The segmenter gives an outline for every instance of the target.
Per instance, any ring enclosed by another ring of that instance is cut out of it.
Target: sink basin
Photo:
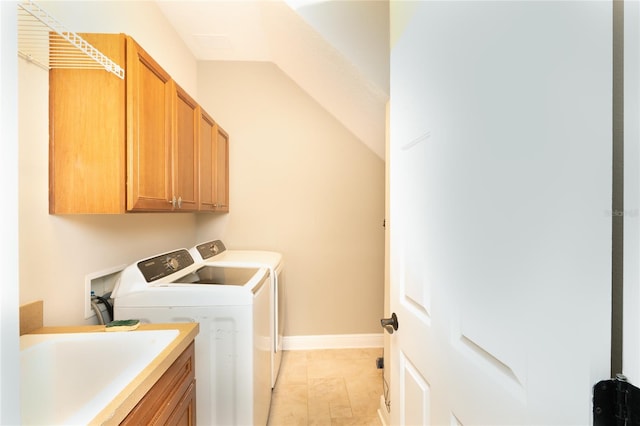
[[[159,354],[178,336],[179,330],[151,330],[127,332],[106,332],[47,334],[28,334],[20,337],[21,359],[21,409],[22,425],[38,424],[43,425],[62,424],[66,425],[87,424],[103,409]]]

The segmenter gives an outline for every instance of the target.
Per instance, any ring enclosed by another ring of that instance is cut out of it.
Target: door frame
[[[625,206],[623,212],[615,212],[624,218],[624,251],[623,280],[624,284],[623,299],[623,332],[622,359],[623,373],[631,383],[640,386],[640,142],[640,79],[636,76],[640,75],[640,3],[636,1],[624,1],[624,142],[624,198]]]

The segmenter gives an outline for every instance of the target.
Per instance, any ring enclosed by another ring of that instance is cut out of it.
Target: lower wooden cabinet
[[[186,425],[191,426],[196,424],[196,407],[195,364],[194,341],[188,347],[140,401],[123,421],[121,425]]]

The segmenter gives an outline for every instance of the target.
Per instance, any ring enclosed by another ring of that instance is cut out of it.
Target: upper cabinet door
[[[185,211],[194,211],[198,209],[198,199],[199,195],[198,188],[198,139],[200,108],[196,102],[180,87],[174,83],[174,106],[175,110],[173,153],[173,196],[177,201],[173,209]]]
[[[215,211],[222,212],[229,212],[229,135],[220,127],[216,125],[216,206]]]
[[[229,208],[229,170],[228,166],[229,158],[229,135],[201,108],[200,117],[199,170],[200,196],[199,211],[228,212]]]
[[[132,38],[127,37],[127,86],[126,90],[127,114],[127,145],[129,162],[127,166],[127,210],[134,211],[173,210],[172,200],[173,194],[172,187],[171,148],[172,144],[171,125],[172,81],[168,73],[161,68]]]
[[[215,211],[216,203],[216,189],[215,191],[216,177],[214,172],[216,157],[216,139],[217,135],[215,121],[201,108],[200,113],[199,163],[199,188],[200,192],[199,207],[199,211]]]

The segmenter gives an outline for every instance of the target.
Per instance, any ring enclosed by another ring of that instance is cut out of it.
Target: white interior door
[[[391,308],[398,316],[399,328],[391,337],[391,422],[397,425],[590,424],[592,384],[609,377],[610,357],[611,209],[611,171],[612,18],[610,2],[489,2],[426,1],[420,2],[391,2],[392,27],[390,139],[390,276]]]

